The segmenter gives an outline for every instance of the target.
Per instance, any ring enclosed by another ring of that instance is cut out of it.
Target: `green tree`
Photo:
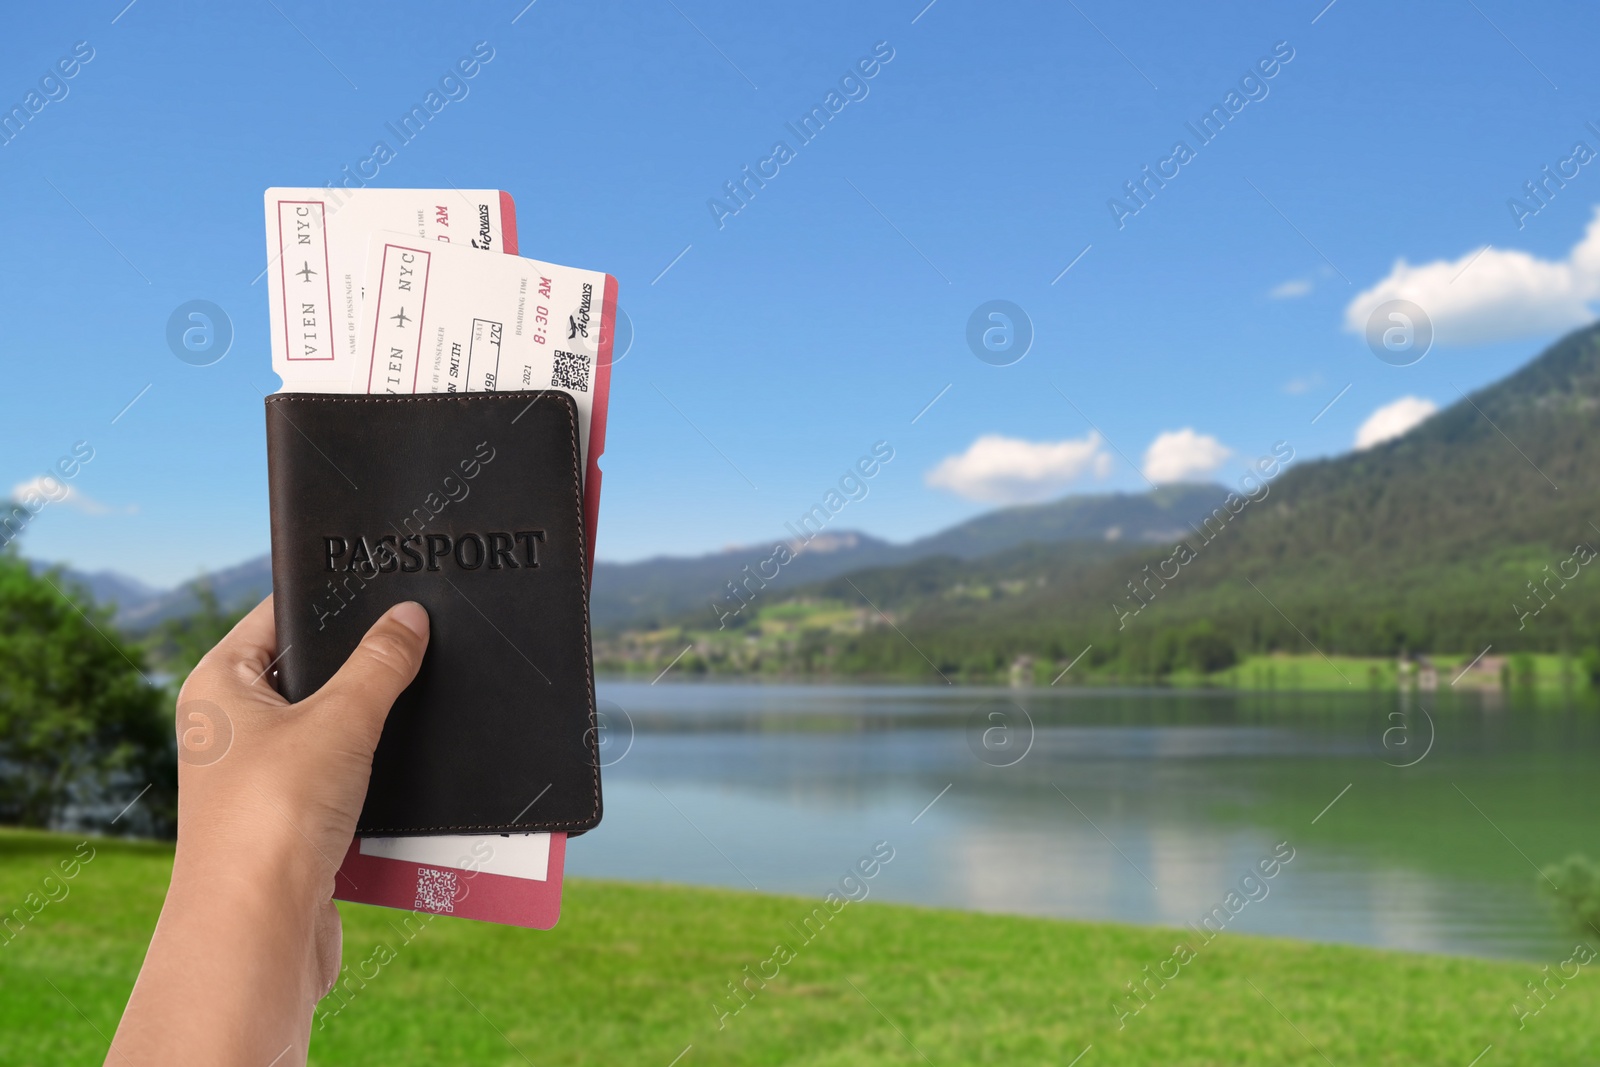
[[[1545,868],[1540,874],[1538,883],[1542,892],[1552,903],[1559,917],[1570,930],[1581,935],[1600,935],[1600,867],[1585,856],[1574,854],[1560,864]]]
[[[1239,658],[1232,640],[1214,630],[1209,622],[1202,622],[1190,628],[1184,639],[1185,654],[1189,665],[1199,672],[1209,674],[1235,666]]]
[[[1533,688],[1537,681],[1537,663],[1532,653],[1520,652],[1513,655],[1510,659],[1510,666],[1517,686],[1523,688]]]
[[[225,612],[209,580],[202,577],[194,586],[199,608],[191,614],[162,622],[152,634],[148,645],[151,655],[164,673],[170,675],[169,687],[174,698],[189,674],[199,662],[237,623],[250,609]]]
[[[1582,653],[1581,662],[1583,672],[1591,687],[1600,689],[1600,648],[1591,647]]]
[[[59,824],[70,809],[85,822],[109,822],[124,791],[130,797],[150,786],[136,824],[162,832],[169,829],[175,791],[175,759],[172,727],[163,714],[164,693],[146,677],[141,650],[123,641],[111,626],[108,612],[86,601],[80,605],[58,572],[36,575],[14,550],[0,551],[0,822],[39,827]]]

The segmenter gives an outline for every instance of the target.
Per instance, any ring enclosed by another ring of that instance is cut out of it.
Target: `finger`
[[[270,665],[277,657],[277,646],[273,600],[270,595],[241,619],[203,659],[210,667],[219,668],[240,678],[246,684],[263,676]]]
[[[362,721],[380,728],[393,702],[415,677],[421,665],[429,635],[429,620],[425,608],[409,600],[393,606],[372,626],[346,662],[313,698],[319,703],[328,703],[338,708],[341,716],[355,715]],[[372,735],[375,744],[377,733],[376,728]]]

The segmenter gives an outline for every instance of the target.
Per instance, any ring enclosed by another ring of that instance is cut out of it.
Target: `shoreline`
[[[863,685],[924,685],[936,687],[993,688],[1024,692],[1034,690],[1152,690],[1165,692],[1312,693],[1400,693],[1425,699],[1448,694],[1474,693],[1508,700],[1529,695],[1581,698],[1600,694],[1576,657],[1545,653],[1509,657],[1486,672],[1471,654],[1440,655],[1402,662],[1390,657],[1277,653],[1248,657],[1233,667],[1205,674],[1187,670],[1152,676],[1042,662],[1014,663],[1010,672],[936,674],[932,669],[908,673],[838,673],[823,671],[740,670],[694,658],[625,662],[596,659],[596,681],[688,684]]]

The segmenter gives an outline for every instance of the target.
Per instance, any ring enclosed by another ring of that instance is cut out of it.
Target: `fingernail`
[[[391,618],[405,626],[418,636],[424,638],[428,637],[430,629],[429,617],[426,611],[419,603],[408,601],[396,605],[388,611]]]

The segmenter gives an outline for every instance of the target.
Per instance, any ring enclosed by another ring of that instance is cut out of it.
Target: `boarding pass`
[[[356,372],[359,319],[369,237],[376,230],[403,232],[422,242],[493,251],[516,252],[515,209],[510,194],[496,190],[347,189],[327,188],[269,188],[264,196],[268,262],[265,272],[269,296],[272,368],[284,381],[284,391],[346,391]]]
[[[611,324],[614,315],[616,283],[610,275],[513,256],[482,256],[456,245],[431,245],[394,233],[374,233],[367,254],[367,298],[360,321],[361,357],[366,363],[355,391],[390,394],[519,391],[560,389],[572,395],[578,410],[581,464],[588,473],[599,372],[609,369]]]

